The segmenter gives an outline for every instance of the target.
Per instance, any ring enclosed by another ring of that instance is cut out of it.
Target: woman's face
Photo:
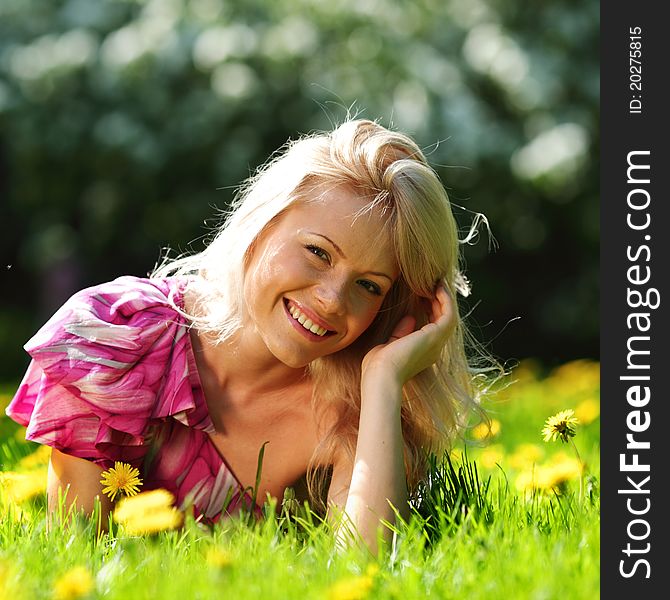
[[[319,192],[315,200],[293,206],[276,221],[259,239],[252,253],[245,276],[244,293],[246,310],[245,332],[254,331],[276,359],[293,368],[302,368],[317,358],[337,352],[353,343],[371,324],[398,274],[392,243],[383,232],[383,219],[377,210],[355,217],[364,205],[363,201],[347,187],[341,186]]]

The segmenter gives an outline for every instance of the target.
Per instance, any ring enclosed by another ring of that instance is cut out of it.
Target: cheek
[[[256,256],[250,265],[245,280],[245,296],[248,302],[262,300],[275,301],[277,297],[302,285],[308,278],[309,274],[301,257],[289,252],[283,252],[281,248],[264,251]]]
[[[377,316],[378,313],[381,306],[381,301],[371,304],[368,300],[367,302],[358,300],[360,304],[355,313],[355,328],[358,335],[362,334],[373,322]]]

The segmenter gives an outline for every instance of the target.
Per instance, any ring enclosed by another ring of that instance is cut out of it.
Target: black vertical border
[[[601,598],[670,598],[670,567],[666,559],[670,542],[668,523],[669,502],[666,494],[670,437],[669,403],[670,397],[670,334],[668,323],[670,248],[668,180],[670,176],[670,27],[660,13],[665,3],[646,0],[632,2],[601,2],[601,175],[601,426]],[[650,450],[626,450],[629,414],[636,409],[627,403],[626,393],[632,382],[619,379],[627,373],[627,340],[635,332],[628,329],[627,316],[644,309],[632,309],[627,302],[628,268],[633,265],[627,255],[627,247],[637,248],[646,243],[650,250],[650,259],[645,251],[637,264],[648,264],[652,272],[649,286],[660,292],[660,307],[650,312],[651,323],[648,360],[651,398],[644,410],[649,412],[650,424],[648,431],[634,434],[637,439],[651,441]],[[649,229],[636,232],[627,226],[627,196],[633,187],[627,182],[628,152],[649,150],[650,184],[644,186],[651,195]],[[631,89],[630,28],[641,27],[642,91]],[[620,453],[639,453],[639,460],[650,465],[649,473],[625,473],[620,468]],[[633,495],[618,492],[632,487],[627,480],[628,475],[650,493]],[[642,113],[631,114],[629,104],[634,95],[641,96]],[[649,525],[649,538],[638,540],[631,539],[630,532],[639,537],[645,535],[646,527],[639,522],[629,527],[633,519],[645,519]],[[630,497],[633,509],[642,510],[650,499],[649,511],[643,515],[632,515],[626,504]],[[643,562],[633,570],[637,559],[648,560],[649,570]],[[637,553],[625,554],[628,543]],[[621,570],[635,573],[630,577],[623,577]],[[640,483],[648,474],[651,478],[645,486]]]

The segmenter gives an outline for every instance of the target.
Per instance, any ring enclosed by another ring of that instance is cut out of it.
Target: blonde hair
[[[386,233],[392,241],[400,274],[370,328],[349,347],[333,355],[325,356],[308,365],[313,384],[313,405],[316,415],[337,414],[336,421],[316,448],[309,465],[307,482],[312,501],[321,508],[327,468],[340,451],[354,459],[360,408],[361,361],[371,347],[387,341],[396,323],[407,313],[414,315],[419,328],[429,321],[421,299],[430,296],[440,282],[444,284],[454,301],[457,324],[437,363],[404,385],[401,413],[407,481],[411,490],[425,474],[425,452],[441,452],[449,447],[473,408],[478,410],[478,388],[473,379],[481,370],[468,363],[465,346],[469,338],[458,312],[457,293],[468,295],[468,285],[460,270],[458,230],[445,189],[415,142],[405,135],[368,120],[348,120],[329,133],[308,135],[289,143],[241,187],[220,230],[203,252],[162,264],[151,277],[191,275],[187,288],[197,300],[188,316],[195,326],[221,340],[229,338],[241,325],[244,274],[254,243],[294,203],[310,201],[317,186],[346,185],[368,201],[364,210],[379,210],[384,216]]]

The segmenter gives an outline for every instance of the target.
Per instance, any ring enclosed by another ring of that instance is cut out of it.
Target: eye
[[[318,246],[309,244],[309,245],[304,246],[309,252],[322,259],[329,263],[330,263],[330,256],[327,251]]]
[[[365,289],[372,294],[378,296],[382,296],[382,291],[379,285],[371,281],[367,280],[359,280],[358,283]]]

